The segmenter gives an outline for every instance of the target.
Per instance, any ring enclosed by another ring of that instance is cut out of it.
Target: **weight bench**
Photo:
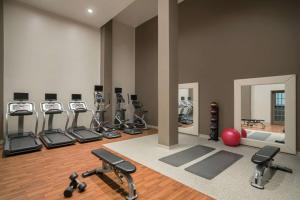
[[[276,170],[280,170],[285,172],[292,173],[292,170],[286,167],[283,167],[278,165],[274,165],[273,162],[274,159],[273,159],[276,155],[276,154],[280,152],[280,148],[271,146],[265,146],[253,155],[251,160],[252,160],[253,163],[257,164],[255,171],[254,176],[251,182],[251,184],[252,186],[260,189],[264,189],[263,179],[264,173],[266,168],[268,168]]]
[[[104,174],[110,172],[114,172],[121,182],[122,184],[123,182],[122,178],[124,178],[127,180],[129,189],[128,194],[126,197],[127,200],[133,200],[137,198],[136,189],[136,187],[130,174],[134,173],[136,171],[136,167],[132,164],[130,162],[126,161],[110,152],[102,148],[94,150],[92,150],[92,154],[93,154],[101,160],[102,160],[102,167],[97,168],[89,171],[84,172],[82,175],[84,178],[92,175],[99,174]]]

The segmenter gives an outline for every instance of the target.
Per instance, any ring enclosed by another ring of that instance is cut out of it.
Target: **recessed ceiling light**
[[[93,10],[89,8],[87,11],[88,11],[88,13],[92,14],[93,12]]]

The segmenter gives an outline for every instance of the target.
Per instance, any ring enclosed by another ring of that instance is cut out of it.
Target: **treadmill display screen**
[[[45,100],[48,101],[56,101],[57,99],[57,94],[53,93],[46,93],[45,96]]]
[[[103,86],[101,85],[95,85],[94,90],[94,91],[101,92],[103,91]]]
[[[17,101],[25,101],[29,100],[29,94],[27,93],[14,93],[14,100]]]
[[[131,95],[131,99],[132,101],[136,101],[137,99],[137,95]]]
[[[71,96],[72,100],[76,101],[81,100],[81,94],[72,94],[72,98]]]
[[[115,88],[115,93],[122,93],[122,88]]]

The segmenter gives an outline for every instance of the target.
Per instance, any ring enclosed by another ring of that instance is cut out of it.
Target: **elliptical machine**
[[[141,130],[136,128],[133,124],[128,123],[128,120],[125,119],[125,115],[126,109],[124,108],[125,100],[123,97],[122,92],[122,88],[115,88],[116,100],[116,109],[114,119],[115,119],[114,122],[116,126],[119,130],[123,130],[124,134],[125,133],[133,135],[140,134],[143,132]]]
[[[91,122],[91,129],[92,129],[102,134],[105,138],[109,139],[121,137],[121,134],[113,128],[108,126],[104,119],[104,114],[109,107],[110,107],[110,103],[106,105],[105,104],[105,100],[103,92],[103,86],[101,85],[95,85],[94,90],[94,102],[96,109],[95,114]]]
[[[138,102],[138,96],[136,95],[130,95],[130,99],[132,106],[133,104],[134,110],[134,125],[138,128],[144,129],[148,129],[148,125],[146,121],[145,120],[145,114],[149,112],[146,110],[144,110],[143,105],[139,100]]]

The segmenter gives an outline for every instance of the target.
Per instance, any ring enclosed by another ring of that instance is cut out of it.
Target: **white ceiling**
[[[106,23],[114,17],[133,2],[136,0],[17,0],[19,1],[41,9],[81,22],[95,27],[100,27]],[[89,14],[87,11],[88,7],[94,10],[93,14]]]
[[[158,0],[136,0],[119,14],[115,17],[116,20],[120,22],[131,26],[136,27],[147,21],[152,18],[158,15]],[[185,0],[178,0],[178,3],[180,3],[184,1]]]

